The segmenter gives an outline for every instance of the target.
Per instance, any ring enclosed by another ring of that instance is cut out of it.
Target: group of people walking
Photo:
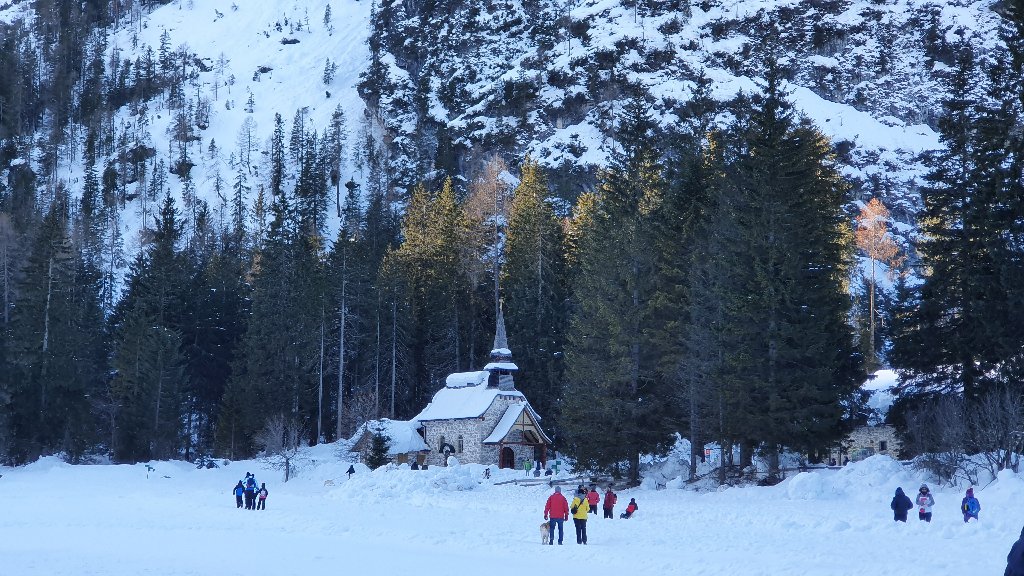
[[[269,494],[264,483],[259,484],[257,489],[256,477],[247,471],[244,480],[239,480],[235,486],[233,492],[236,498],[236,508],[243,508],[243,497],[245,509],[250,510],[265,510],[265,505],[266,499]]]
[[[909,510],[918,507],[918,516],[921,521],[930,522],[932,518],[932,511],[935,501],[927,484],[922,484],[914,502],[905,494],[901,486],[897,488],[890,506],[894,514],[894,521],[906,522]],[[979,500],[975,497],[973,488],[968,488],[961,504],[961,510],[965,524],[972,519],[978,520],[981,507]]]
[[[571,505],[563,495],[560,486],[556,486],[553,493],[547,499],[544,510],[544,518],[548,523],[548,544],[553,546],[555,528],[558,528],[558,545],[563,543],[563,524],[571,514],[576,534],[577,544],[587,545],[587,531],[586,526],[589,514],[597,514],[597,508],[601,501],[601,497],[595,485],[588,491],[585,486],[579,485],[573,497]],[[617,496],[609,486],[606,491],[604,497],[604,518],[613,518],[614,507],[617,502]],[[635,498],[631,498],[626,510],[619,518],[630,518],[638,508]]]

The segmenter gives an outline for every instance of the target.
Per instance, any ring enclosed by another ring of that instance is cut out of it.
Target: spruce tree
[[[1015,323],[1006,321],[1014,314],[1014,281],[1020,279],[1020,247],[1010,238],[1019,237],[1019,222],[1020,196],[1020,148],[1012,134],[1016,104],[1004,105],[1003,85],[996,70],[986,94],[976,83],[978,65],[971,45],[958,45],[957,64],[947,79],[949,95],[939,122],[940,138],[945,147],[930,158],[931,169],[922,192],[924,207],[916,250],[926,273],[897,317],[892,363],[900,369],[905,392],[911,395],[942,393],[963,394],[969,402],[976,401],[998,382],[999,372],[1023,340]]]
[[[773,473],[777,472],[779,450],[785,446],[806,452],[843,436],[844,406],[864,377],[848,320],[850,299],[845,289],[851,264],[852,234],[842,209],[846,187],[833,164],[829,142],[806,120],[798,119],[782,92],[778,65],[769,57],[764,93],[738,106],[732,162],[714,217],[722,223],[722,253],[710,255],[728,269],[721,325],[723,400],[734,417],[734,433],[747,448],[762,444]]]
[[[469,292],[465,273],[460,267],[460,251],[465,241],[466,221],[456,198],[452,182],[448,180],[439,192],[432,196],[422,185],[415,189],[407,207],[402,226],[402,243],[393,253],[389,267],[389,282],[394,282],[404,290],[401,298],[408,308],[399,320],[411,339],[403,364],[408,386],[401,398],[401,414],[417,410],[427,403],[431,395],[442,386],[447,375],[468,365],[463,342],[465,317],[462,309]]]
[[[619,142],[621,147],[610,168],[602,174],[593,226],[582,232],[578,269],[573,287],[574,307],[567,344],[567,391],[561,411],[563,427],[570,447],[582,467],[623,472],[630,481],[639,482],[639,455],[665,450],[671,429],[666,418],[668,403],[664,383],[657,378],[655,349],[650,328],[652,322],[655,262],[653,246],[653,218],[664,199],[665,186],[659,161],[660,151],[653,146],[653,128],[644,100],[635,97],[627,106],[620,121]],[[618,470],[619,463],[625,463],[626,470]]]
[[[102,314],[99,307],[98,274],[72,243],[68,230],[67,196],[59,189],[58,196],[41,223],[30,248],[26,265],[17,287],[18,298],[10,316],[9,339],[10,368],[8,389],[9,399],[7,460],[23,464],[45,454],[62,453],[68,460],[75,461],[95,442],[95,422],[89,401],[90,396],[99,393],[103,375]]]
[[[127,280],[127,289],[112,319],[114,338],[112,395],[119,407],[115,417],[114,454],[119,461],[136,462],[148,459],[185,456],[186,438],[186,397],[188,387],[187,358],[182,349],[182,334],[194,314],[194,300],[189,291],[195,276],[194,267],[182,252],[183,226],[173,199],[168,195],[164,200],[154,231],[152,243],[134,261]]]
[[[520,369],[515,382],[547,422],[558,423],[558,401],[562,395],[565,336],[568,319],[568,292],[564,234],[560,223],[547,199],[549,191],[543,169],[528,157],[521,168],[520,183],[516,189],[510,212],[501,277],[505,319],[507,323],[509,341]],[[558,437],[555,426],[546,426],[548,433]]]

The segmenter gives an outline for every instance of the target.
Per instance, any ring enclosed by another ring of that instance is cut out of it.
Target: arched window
[[[459,434],[457,441],[457,451],[458,453],[462,453],[464,448],[463,436]]]

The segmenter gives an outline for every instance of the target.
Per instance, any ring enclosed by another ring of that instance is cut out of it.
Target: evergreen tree
[[[195,303],[189,291],[196,274],[193,267],[181,250],[183,226],[173,199],[166,195],[154,231],[152,244],[134,261],[127,280],[127,289],[112,319],[114,341],[112,395],[119,407],[116,415],[113,452],[116,459],[127,462],[184,456],[186,447],[186,393],[188,385],[187,358],[182,349],[183,328],[190,323]]]
[[[769,57],[764,94],[738,109],[733,160],[718,211],[713,217],[720,221],[728,242],[714,258],[728,268],[729,282],[723,295],[722,342],[723,399],[734,416],[734,433],[747,446],[763,445],[772,473],[777,473],[779,448],[785,446],[807,452],[843,437],[844,406],[864,378],[848,322],[849,298],[846,290],[853,238],[842,209],[846,187],[834,166],[828,141],[805,120],[797,120],[781,89],[778,65]]]
[[[516,377],[516,386],[524,392],[541,415],[551,422],[558,423],[558,401],[562,396],[565,336],[568,319],[567,299],[568,293],[564,233],[551,205],[547,200],[549,190],[543,170],[535,161],[527,158],[522,167],[519,185],[516,189],[510,212],[501,281],[509,340],[520,370]],[[556,432],[548,427],[549,435]]]
[[[58,196],[43,220],[32,244],[24,271],[17,288],[18,298],[10,317],[10,378],[7,392],[9,399],[7,460],[21,464],[49,453],[62,453],[69,461],[77,461],[97,440],[89,396],[99,392],[103,377],[102,313],[99,306],[98,273],[73,246],[68,231],[67,209],[68,200],[63,191],[58,190]]]
[[[922,190],[924,206],[916,249],[926,273],[897,316],[892,362],[900,371],[906,394],[957,393],[973,403],[998,382],[1000,369],[1006,360],[1017,355],[1022,339],[1020,331],[1009,319],[1015,314],[1014,281],[1021,279],[1021,249],[1011,239],[1020,235],[1019,210],[1021,206],[1019,144],[1015,145],[1011,127],[1016,125],[1016,103],[1004,104],[1003,89],[1011,88],[993,77],[988,95],[977,84],[977,65],[972,47],[965,43],[958,47],[957,64],[948,77],[948,94],[939,126],[944,149],[932,156],[927,186]]]
[[[463,325],[468,319],[462,316],[462,306],[468,297],[469,290],[465,275],[460,268],[460,251],[465,239],[465,218],[456,200],[454,188],[450,179],[433,198],[421,185],[414,191],[402,221],[402,245],[393,253],[389,267],[393,282],[402,287],[402,298],[408,308],[398,320],[409,335],[408,354],[402,362],[408,387],[400,399],[400,414],[410,413],[426,404],[433,393],[442,386],[446,376],[469,363],[461,339]]]
[[[320,361],[320,338],[324,306],[323,272],[318,248],[300,234],[297,218],[288,194],[281,194],[272,203],[273,218],[266,236],[255,255],[254,276],[252,280],[251,314],[222,404],[221,421],[218,427],[218,445],[233,457],[251,455],[257,447],[253,442],[254,435],[265,426],[270,417],[283,411],[286,417],[299,421],[305,431],[315,434],[318,404],[317,367]]]
[[[610,169],[602,174],[593,227],[585,231],[574,286],[574,308],[567,344],[567,392],[561,411],[564,431],[581,467],[622,471],[631,482],[639,482],[639,455],[664,450],[670,440],[665,385],[657,376],[654,337],[650,330],[652,322],[655,262],[653,246],[653,218],[663,202],[665,186],[657,149],[653,145],[653,126],[642,98],[631,99],[619,123],[619,150]],[[626,463],[626,470],[618,470],[619,463]]]
[[[372,432],[371,441],[371,445],[366,458],[366,463],[369,468],[376,469],[389,463],[390,459],[388,452],[390,448],[390,438],[381,430],[376,430]]]

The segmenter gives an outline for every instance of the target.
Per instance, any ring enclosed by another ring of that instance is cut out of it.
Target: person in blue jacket
[[[245,486],[245,508],[249,510],[255,510],[256,506],[256,494],[258,485],[254,475],[247,473],[247,476]]]
[[[243,483],[240,479],[233,490],[236,498],[236,508],[242,508],[243,502],[243,497],[245,490]]]
[[[980,502],[974,495],[973,488],[968,488],[965,498],[962,500],[961,509],[964,516],[964,522],[967,523],[972,518],[978,521],[980,510]]]
[[[898,487],[891,502],[891,508],[894,514],[894,521],[907,522],[908,511],[913,508],[914,504],[904,492],[901,487]]]

